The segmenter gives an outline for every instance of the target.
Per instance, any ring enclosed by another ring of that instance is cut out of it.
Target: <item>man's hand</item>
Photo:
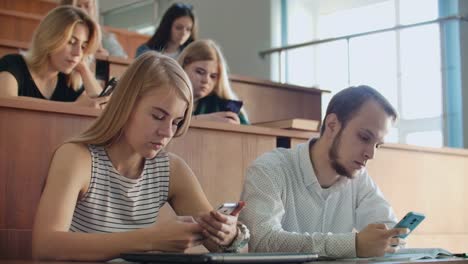
[[[356,235],[356,255],[359,257],[371,257],[382,256],[386,253],[395,253],[399,245],[405,244],[405,240],[396,236],[408,233],[408,231],[406,228],[402,228],[388,229],[385,224],[370,224]]]

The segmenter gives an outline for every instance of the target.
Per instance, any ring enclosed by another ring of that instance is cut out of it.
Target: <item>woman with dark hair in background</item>
[[[175,59],[184,48],[196,39],[197,28],[192,6],[188,4],[178,3],[174,3],[164,14],[158,28],[152,37],[148,41],[137,48],[136,53],[136,57],[149,50],[155,50]]]

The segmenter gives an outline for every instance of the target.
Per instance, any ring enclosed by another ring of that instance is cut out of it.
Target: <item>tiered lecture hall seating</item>
[[[99,110],[67,106],[46,102],[30,102],[19,99],[0,99],[0,259],[30,258],[32,224],[41,189],[45,180],[51,156],[54,150],[61,142],[85,129],[99,114]],[[456,252],[465,252],[468,247],[468,192],[464,191],[467,181],[464,176],[468,170],[468,151],[464,150],[424,148],[397,144],[387,144],[379,150],[375,159],[369,163],[370,173],[394,208],[398,216],[402,217],[409,210],[424,212],[427,217],[423,224],[409,237],[408,244],[412,247],[441,247]],[[212,205],[238,199],[242,186],[245,168],[259,155],[276,147],[279,142],[286,142],[292,145],[303,142],[316,133],[282,130],[252,126],[242,126],[194,121],[187,135],[174,141],[168,149],[184,158],[198,177]],[[320,119],[321,90],[279,84],[247,77],[232,75],[231,79],[235,90],[244,101],[250,118],[254,122],[259,122],[298,117]],[[55,6],[54,1],[0,0],[0,24],[5,25],[0,32],[0,55],[27,49],[32,31],[42,15]],[[139,36],[121,29],[115,29],[119,36],[128,36],[129,42],[121,41],[132,59],[135,48],[132,43],[141,43],[145,36]],[[131,60],[115,58],[99,58],[110,62],[111,75],[119,76]],[[162,217],[168,217],[171,213],[167,207]]]

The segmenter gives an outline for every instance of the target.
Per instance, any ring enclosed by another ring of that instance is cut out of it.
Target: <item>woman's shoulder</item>
[[[20,54],[12,53],[14,54],[7,54],[2,57],[1,60],[12,61],[16,62],[19,61],[24,61],[24,57]]]
[[[184,159],[177,155],[171,152],[167,152],[167,156],[169,160],[169,163],[171,174],[177,174],[182,172],[183,173],[191,170],[189,166]]]
[[[55,156],[63,156],[68,158],[72,158],[74,160],[78,161],[89,158],[90,157],[90,153],[88,145],[81,143],[65,143],[60,146],[56,149]]]
[[[151,50],[149,46],[147,44],[143,44],[139,46],[137,47],[139,48],[137,48],[135,57],[137,57],[144,53],[144,52],[149,51]]]
[[[0,59],[0,70],[3,70],[15,68],[19,69],[23,71],[26,66],[26,64],[25,60],[23,56],[19,54],[7,54]]]

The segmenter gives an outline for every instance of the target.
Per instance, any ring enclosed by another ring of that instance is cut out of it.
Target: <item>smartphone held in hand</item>
[[[394,228],[407,228],[411,231],[407,234],[397,236],[401,238],[405,238],[425,219],[425,215],[420,213],[414,212],[409,212],[396,224]]]
[[[245,206],[245,202],[244,201],[240,201],[236,203],[224,203],[218,206],[217,211],[223,214],[228,215],[237,215],[240,211]]]
[[[109,80],[108,84],[102,91],[99,95],[99,97],[102,97],[110,95],[113,91],[115,87],[117,84],[117,80],[114,76],[113,78]]]

